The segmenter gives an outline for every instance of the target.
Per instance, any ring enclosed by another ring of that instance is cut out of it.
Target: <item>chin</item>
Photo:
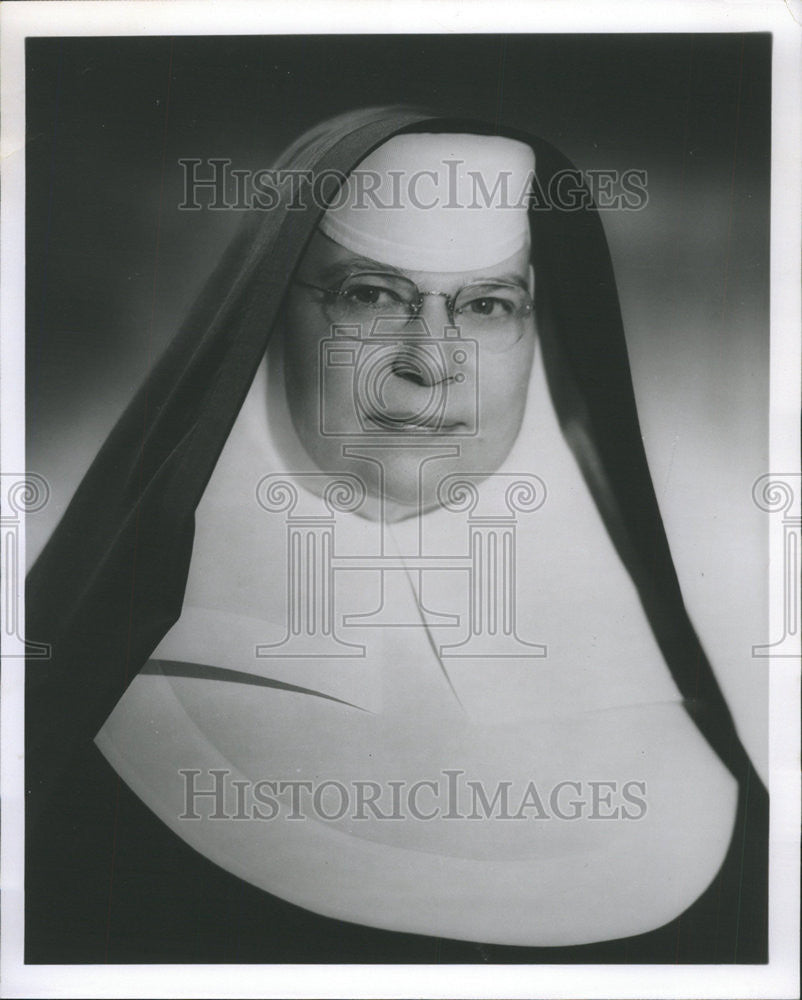
[[[448,476],[463,474],[480,481],[492,475],[503,462],[490,460],[489,456],[473,456],[467,454],[455,459],[446,458],[427,462],[424,471],[422,489],[419,482],[420,459],[403,459],[396,463],[386,462],[384,481],[384,516],[387,521],[398,521],[412,517],[419,513],[426,513],[439,507],[438,487],[442,479]],[[378,497],[374,492],[374,498],[378,504]]]
[[[419,494],[418,465],[416,461],[413,467],[398,470],[391,467],[391,463],[385,468],[384,489],[384,496],[385,504],[388,508],[395,507],[408,510],[407,514],[402,516],[410,516],[417,512],[422,503],[424,509],[430,506],[434,501],[434,489],[425,486],[422,498]]]

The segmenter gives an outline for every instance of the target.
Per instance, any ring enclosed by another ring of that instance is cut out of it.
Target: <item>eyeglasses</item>
[[[380,316],[385,323],[397,318],[400,326],[418,315],[427,296],[443,297],[450,324],[459,327],[461,335],[475,339],[491,350],[505,350],[520,340],[526,329],[525,319],[533,312],[533,301],[526,287],[513,281],[498,279],[482,279],[468,283],[454,294],[435,291],[422,292],[412,280],[400,275],[378,272],[359,272],[346,277],[337,288],[325,288],[299,278],[294,279],[298,285],[318,291],[325,296],[324,309],[330,322],[338,324],[363,324],[371,326]]]

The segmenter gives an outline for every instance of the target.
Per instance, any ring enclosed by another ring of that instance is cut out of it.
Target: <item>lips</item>
[[[366,422],[377,429],[389,432],[408,433],[449,434],[457,431],[464,426],[463,421],[446,420],[437,417],[421,418],[414,414],[385,412],[379,413],[372,412],[364,414]]]

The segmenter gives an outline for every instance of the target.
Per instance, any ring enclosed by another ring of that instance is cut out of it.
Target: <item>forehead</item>
[[[444,290],[481,278],[515,278],[526,282],[530,261],[530,251],[527,245],[507,259],[492,265],[476,269],[459,271],[437,271],[402,268],[358,254],[337,243],[318,230],[311,239],[299,269],[305,277],[319,281],[335,283],[350,274],[360,271],[378,271],[400,274],[411,279],[422,287],[435,283]]]

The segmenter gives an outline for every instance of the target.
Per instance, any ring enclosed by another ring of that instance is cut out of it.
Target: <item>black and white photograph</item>
[[[214,3],[13,4],[3,8],[3,976],[8,996],[793,996],[797,988],[799,573],[799,92],[776,85],[783,69],[799,84],[800,31],[782,2],[723,16],[737,4],[679,4],[686,17],[629,23],[608,4],[584,24],[577,5],[504,5],[463,22],[451,3],[298,4],[232,4],[230,25]]]

